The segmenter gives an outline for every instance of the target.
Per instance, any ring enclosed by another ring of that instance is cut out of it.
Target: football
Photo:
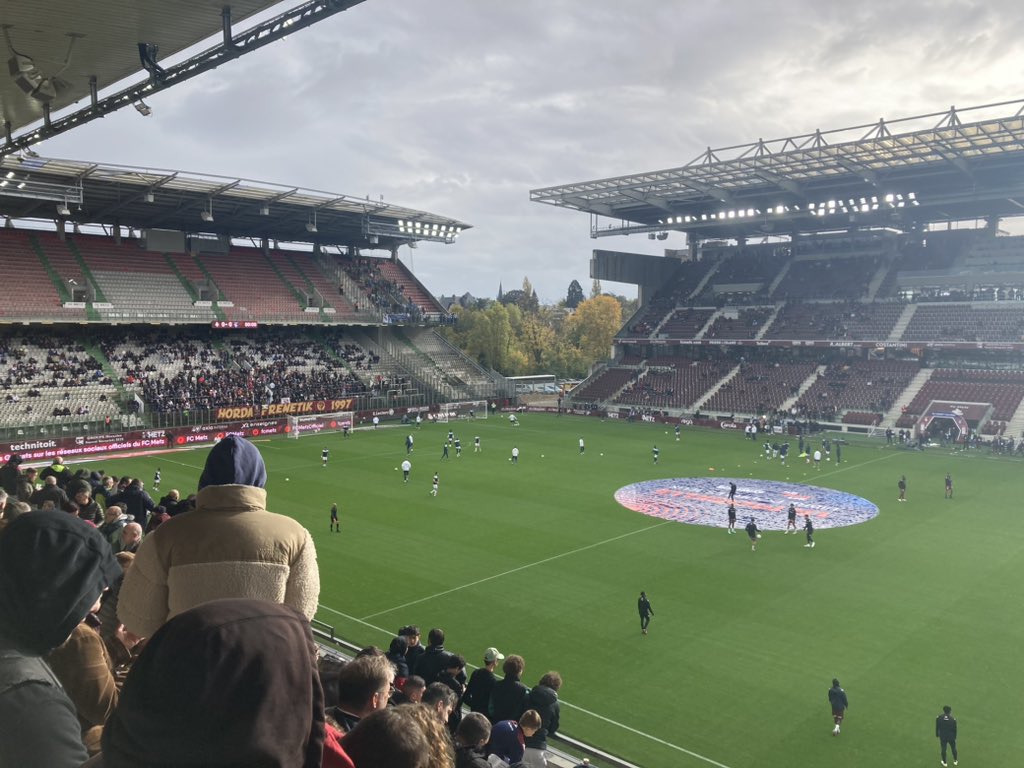
[[[290,481],[290,478],[286,477],[285,480],[286,482]]]
[[[757,536],[758,539],[760,539],[762,538],[762,534],[758,533]]]

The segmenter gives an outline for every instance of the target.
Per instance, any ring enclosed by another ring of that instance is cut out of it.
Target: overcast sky
[[[685,165],[705,149],[932,112],[1024,97],[1024,3],[995,0],[988,2],[823,2],[819,0],[702,2],[663,0],[368,0],[356,8],[149,99],[151,118],[127,109],[38,146],[44,156],[228,175],[372,198],[453,217],[474,225],[453,245],[401,249],[401,257],[434,294],[469,293],[490,297],[529,278],[543,302],[559,301],[574,278],[589,292],[589,257],[594,247],[654,253],[684,245],[681,234],[653,243],[645,237],[589,239],[589,216],[528,201],[533,188]],[[607,284],[605,290],[636,296],[631,285]]]

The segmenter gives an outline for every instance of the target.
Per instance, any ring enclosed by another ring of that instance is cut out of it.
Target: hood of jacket
[[[123,687],[118,706],[105,725],[101,742],[105,768],[212,766],[259,766],[263,768],[312,768],[320,765],[325,734],[324,699],[315,660],[315,648],[308,620],[293,608],[258,600],[230,599],[210,601],[175,616],[156,632],[133,665]]]
[[[112,585],[121,572],[107,540],[96,528],[75,516],[50,511],[33,511],[21,515],[9,524],[0,538],[0,621],[5,637],[21,651],[41,656],[63,643],[87,614],[105,589]]]

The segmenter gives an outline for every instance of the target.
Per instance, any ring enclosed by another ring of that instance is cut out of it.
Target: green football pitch
[[[684,428],[680,442],[662,425],[524,413],[517,429],[502,418],[452,423],[463,444],[462,458],[440,459],[448,424],[361,430],[348,439],[336,434],[258,442],[268,465],[269,508],[301,520],[315,535],[322,580],[320,618],[355,644],[385,646],[402,624],[445,628],[448,647],[476,665],[488,645],[525,657],[528,685],[550,669],[562,673],[562,731],[646,767],[932,766],[939,759],[933,721],[945,703],[952,706],[960,727],[960,755],[963,766],[1009,766],[1024,752],[1024,734],[1015,730],[1024,621],[1016,595],[1024,581],[1021,461],[938,449],[917,453],[866,440],[844,447],[842,465],[826,464],[817,472],[791,454],[789,468],[765,460],[759,447],[738,433]],[[710,476],[809,483],[855,494],[878,504],[880,515],[864,524],[817,531],[815,549],[803,548],[804,538],[768,530],[754,553],[742,532],[670,522],[628,510],[614,501],[615,490],[637,481]],[[150,478],[159,465],[164,489],[193,491],[206,454],[196,451],[94,463],[110,471]],[[834,738],[826,692],[837,676],[851,699],[842,734]],[[640,635],[635,599],[645,589],[656,610],[648,636]],[[415,436],[411,481],[404,485],[400,466],[406,433]],[[330,503],[340,505],[341,533],[328,532]],[[948,470],[955,480],[955,499],[944,500],[943,477]],[[896,503],[899,475],[908,477],[907,503]],[[429,495],[433,472],[441,474],[439,495]],[[321,467],[320,452],[327,445],[331,453],[327,468]],[[517,466],[508,461],[514,444],[522,452]],[[652,445],[660,447],[660,464],[652,464]],[[482,453],[472,451],[476,434],[482,439]]]

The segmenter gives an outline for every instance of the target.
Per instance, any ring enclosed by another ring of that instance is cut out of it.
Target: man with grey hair
[[[125,552],[136,553],[143,539],[143,531],[141,525],[135,522],[129,522],[120,530],[120,545],[114,544],[114,552]]]
[[[119,546],[121,539],[121,531],[127,523],[131,521],[129,517],[124,514],[122,508],[116,505],[109,505],[104,512],[104,520],[103,524],[99,526],[100,533],[106,538],[113,548]]]

